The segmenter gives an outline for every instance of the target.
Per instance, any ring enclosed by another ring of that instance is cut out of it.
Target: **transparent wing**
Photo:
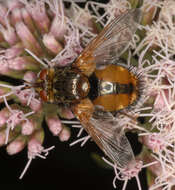
[[[84,124],[82,123],[85,128],[89,134],[90,134],[93,139],[104,152],[113,162],[117,164],[117,166],[121,168],[125,168],[133,159],[134,161],[134,155],[132,149],[128,140],[125,135],[123,130],[121,129],[123,128],[118,125],[118,123],[112,115],[113,114],[108,113],[100,114],[100,116],[96,117],[96,112],[94,112],[93,117],[92,116],[88,123]]]
[[[81,100],[81,102],[72,106],[72,110],[81,123],[82,125],[96,143],[113,162],[117,164],[117,166],[121,168],[125,168],[134,158],[133,152],[129,142],[124,133],[123,129],[116,120],[114,116],[109,112],[103,111],[103,108],[100,106],[94,106],[88,98],[86,99]]]
[[[126,13],[116,18],[112,21],[101,31],[99,35],[92,40],[83,51],[79,57],[74,64],[74,66],[76,66],[81,70],[85,73],[83,74],[90,75],[94,70],[96,66],[97,70],[101,65],[103,66],[109,64],[111,64],[111,61],[115,60],[127,49],[132,38],[134,34],[141,19],[141,13],[140,9],[131,9]]]
[[[132,38],[134,33],[135,33],[139,22],[140,22],[141,17],[141,13],[140,9],[133,9],[122,15],[120,17],[113,20],[102,32],[96,41],[96,47],[93,52],[93,56],[95,57],[95,61],[97,64],[109,64],[112,60],[116,60],[119,56],[120,57],[123,52],[127,49]]]

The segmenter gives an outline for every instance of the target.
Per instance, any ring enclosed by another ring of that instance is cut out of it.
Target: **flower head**
[[[175,40],[174,33],[175,29],[174,12],[175,2],[172,0],[167,1],[151,0],[144,0],[141,6],[138,0],[111,0],[106,4],[98,2],[81,0],[76,0],[85,4],[83,8],[78,5],[74,0],[65,0],[70,2],[70,7],[66,8],[63,0],[35,0],[31,1],[25,0],[2,0],[0,3],[0,102],[2,105],[0,112],[0,146],[7,145],[6,149],[8,154],[12,155],[22,151],[27,145],[28,153],[28,161],[26,166],[20,177],[21,179],[27,170],[32,160],[38,157],[45,159],[48,153],[53,147],[44,150],[43,144],[44,138],[43,121],[45,121],[51,133],[62,141],[67,141],[70,137],[71,133],[70,129],[66,125],[71,124],[73,128],[78,128],[79,130],[77,137],[80,137],[84,129],[84,125],[77,121],[71,120],[75,117],[73,111],[68,104],[48,104],[42,100],[48,96],[52,96],[51,83],[45,74],[49,69],[57,67],[61,69],[72,64],[91,40],[98,35],[102,28],[108,25],[116,16],[120,19],[116,21],[120,24],[121,14],[125,13],[128,9],[139,7],[142,13],[142,19],[141,23],[137,23],[138,29],[129,44],[132,50],[126,50],[117,61],[126,68],[127,68],[130,74],[138,78],[136,86],[125,89],[127,85],[122,84],[120,88],[129,93],[135,88],[139,91],[138,100],[134,105],[112,114],[117,124],[112,126],[117,132],[120,127],[123,132],[133,132],[138,134],[139,140],[143,146],[142,152],[137,157],[132,159],[125,167],[121,168],[115,163],[105,160],[108,164],[114,168],[115,176],[113,184],[116,188],[116,179],[124,181],[123,190],[125,189],[128,182],[131,178],[136,178],[138,189],[141,190],[141,185],[138,175],[141,169],[146,167],[153,174],[149,183],[150,189],[171,189],[175,184],[175,151],[175,142],[174,138],[175,132],[175,63],[174,59],[175,45]],[[92,136],[92,134],[82,137],[69,145],[73,145],[80,142],[82,147]],[[127,27],[131,27],[128,20],[123,24]],[[100,137],[97,141],[99,145],[104,144]],[[115,88],[117,97],[121,96]],[[119,44],[124,39],[120,36]],[[115,35],[111,34],[111,41]],[[43,79],[46,83],[39,83]],[[113,141],[119,142],[118,138]],[[109,53],[113,52],[111,47]],[[72,87],[75,91],[74,83]],[[143,122],[138,121],[143,118]],[[100,85],[98,80],[98,89]],[[113,145],[113,142],[107,142]],[[105,37],[109,37],[107,33]],[[67,86],[64,88],[71,88]]]

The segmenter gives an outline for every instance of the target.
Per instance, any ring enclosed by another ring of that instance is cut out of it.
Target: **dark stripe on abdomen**
[[[99,95],[99,86],[98,85],[99,81],[95,74],[94,73],[88,78],[90,85],[90,90],[88,96],[90,100],[92,100],[96,99]]]
[[[114,86],[115,84],[115,89],[114,93],[117,94],[131,94],[133,91],[134,90],[133,85],[132,83],[126,84],[115,83]]]
[[[131,99],[134,89],[132,83],[127,84],[111,83],[105,83],[105,80],[102,84],[102,81],[99,81],[98,88],[98,96],[92,100],[94,105],[99,105],[103,107],[105,111],[117,111],[125,108],[132,104],[132,97]]]

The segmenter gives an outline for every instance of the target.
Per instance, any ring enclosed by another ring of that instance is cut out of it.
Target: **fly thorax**
[[[66,67],[64,68],[56,68],[55,71],[55,76],[53,80],[53,89],[55,102],[66,103],[73,103],[82,99],[86,97],[88,94],[90,87],[89,82],[87,77],[77,70],[70,67]]]
[[[78,72],[72,80],[71,80],[69,85],[71,89],[71,91],[73,95],[76,99],[81,99],[87,96],[89,91],[90,86],[89,83],[88,78],[83,75],[79,73],[78,75]]]

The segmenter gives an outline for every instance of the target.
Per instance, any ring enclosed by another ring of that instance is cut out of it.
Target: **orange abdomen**
[[[136,76],[131,73],[128,69],[122,66],[114,65],[110,65],[105,68],[106,69],[99,70],[95,70],[94,74],[98,80],[98,91],[97,96],[92,100],[94,105],[98,105],[103,106],[104,110],[109,111],[117,111],[125,108],[129,106],[135,102],[137,100],[138,96],[137,84],[138,80]]]
[[[109,112],[116,111],[120,110],[126,107],[130,104],[130,98],[128,94],[111,94],[107,95],[99,96],[92,102],[96,105],[98,105],[103,106],[106,111],[111,111]]]
[[[95,74],[99,80],[103,80],[107,81],[120,83],[123,84],[128,84],[130,82],[131,78],[130,72],[125,68],[121,66],[115,65],[111,65],[107,66],[105,69],[99,70],[97,70],[96,69]]]

